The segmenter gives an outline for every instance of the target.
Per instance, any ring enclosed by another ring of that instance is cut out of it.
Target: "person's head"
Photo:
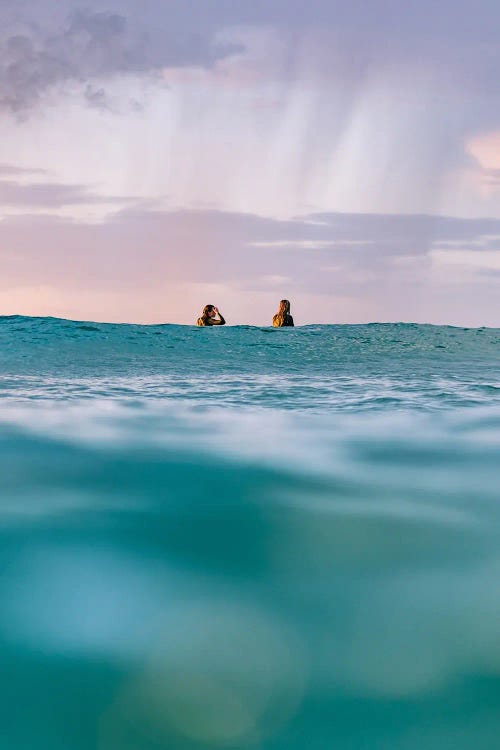
[[[284,299],[280,301],[279,306],[278,314],[282,315],[286,315],[290,314],[290,303],[288,300]]]
[[[216,315],[216,309],[214,305],[209,304],[204,307],[203,311],[202,316],[203,319],[214,318]]]

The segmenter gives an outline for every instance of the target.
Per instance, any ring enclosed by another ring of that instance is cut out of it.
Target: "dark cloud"
[[[101,204],[122,204],[135,201],[137,199],[112,196],[104,196],[94,193],[86,187],[81,185],[72,185],[44,182],[33,184],[23,184],[10,180],[0,180],[0,206],[7,207],[38,208],[43,209],[48,208],[57,209],[65,206]],[[33,173],[27,169],[11,173],[17,175],[24,172]]]
[[[451,35],[458,40],[469,39],[475,35],[484,40],[497,40],[496,27],[492,24],[498,17],[498,5],[495,0],[442,0],[439,4],[432,0],[423,0],[411,6],[396,0],[283,0],[193,0],[148,0],[148,14],[159,24],[175,26],[179,30],[191,29],[200,34],[203,30],[232,26],[258,25],[284,29],[300,30],[306,28],[337,28],[344,31],[357,30],[367,35],[382,33],[393,37],[400,33],[441,38]],[[136,0],[107,0],[107,7],[121,10],[137,20],[142,12],[143,5]]]
[[[8,164],[0,164],[0,177],[6,176],[11,177],[9,176],[19,177],[46,174],[46,170],[34,168],[25,168],[14,165]]]
[[[289,73],[293,76],[297,65],[297,55],[304,51],[311,69],[339,79],[361,82],[367,73],[391,65],[408,65],[446,81],[451,86],[499,91],[498,70],[500,62],[500,42],[498,32],[500,21],[500,7],[496,0],[425,0],[410,4],[395,0],[265,0],[189,0],[152,0],[148,3],[149,17],[156,20],[156,28],[151,33],[151,44],[160,46],[168,29],[175,28],[180,38],[209,38],[218,31],[232,27],[260,27],[273,29],[287,41]],[[126,12],[140,26],[142,7],[136,0],[107,0]]]
[[[112,111],[111,105],[107,93],[103,87],[97,88],[90,83],[86,86],[84,94],[85,100],[90,107],[96,109],[103,111]]]
[[[92,81],[119,74],[142,74],[154,77],[163,66],[208,65],[240,48],[233,45],[216,45],[208,35],[191,34],[179,36],[173,31],[162,37],[162,45],[153,44],[151,35],[146,28],[132,28],[126,17],[116,12],[74,10],[60,30],[47,29],[43,24],[29,23],[29,13],[25,12],[26,22],[17,26],[20,30],[4,37],[0,44],[0,108],[22,114],[38,103],[46,92],[54,86],[72,82],[82,83],[86,100],[93,106],[102,107],[106,100],[106,92],[100,87],[95,88]]]
[[[353,240],[374,239],[380,245],[393,248],[419,249],[419,252],[425,252],[430,243],[446,241],[472,241],[481,236],[499,233],[500,219],[490,218],[473,219],[432,215],[404,214],[358,214],[336,213],[316,213],[303,218],[298,218],[299,223],[304,220],[310,223],[303,226],[309,237],[324,239],[331,237],[340,240]]]
[[[119,71],[124,72],[141,69],[141,58],[140,45],[137,40],[129,38],[125,19],[117,14],[77,12],[73,14],[68,24],[63,30],[53,33],[44,31],[39,27],[26,28],[24,32],[5,38],[0,53],[0,82],[1,88],[0,107],[17,112],[22,112],[38,103],[42,95],[52,86],[69,81],[82,81]]]
[[[0,223],[0,242],[11,250],[2,270],[4,284],[17,266],[20,275],[26,273],[25,257],[30,256],[30,271],[40,283],[51,283],[55,272],[59,282],[80,284],[99,267],[97,286],[155,286],[166,278],[173,282],[227,282],[255,286],[264,275],[288,276],[296,289],[325,292],[367,284],[388,284],[405,274],[394,260],[425,260],[434,247],[453,250],[462,247],[480,251],[495,249],[495,237],[500,236],[500,219],[458,219],[442,217],[347,214],[324,214],[283,221],[250,215],[210,211],[155,211],[130,208],[117,213],[106,221],[95,225],[43,217],[11,217]],[[49,195],[40,200],[88,202],[77,186],[73,193]],[[336,266],[350,274],[347,282],[340,271],[337,275],[325,274],[323,269]],[[35,236],[39,246],[32,244]],[[16,257],[23,261],[18,267]]]
[[[140,74],[154,77],[163,67],[212,66],[214,62],[243,49],[240,44],[233,44],[228,29],[242,27],[272,28],[287,45],[286,74],[293,77],[305,54],[312,75],[323,75],[334,81],[361,85],[368,72],[392,66],[404,77],[405,65],[433,76],[450,87],[467,88],[475,94],[499,92],[500,43],[499,38],[500,10],[497,2],[489,0],[445,0],[439,3],[423,0],[410,6],[397,0],[279,0],[148,0],[147,4],[134,0],[109,0],[105,3],[88,0],[85,11],[69,0],[55,4],[49,0],[32,3],[21,0],[4,0],[0,9],[0,21],[4,30],[0,48],[0,108],[22,114],[38,103],[50,88],[70,82],[81,82],[85,98],[91,106],[107,107],[106,92],[96,81],[113,75]],[[223,44],[218,33],[225,30],[228,41]]]

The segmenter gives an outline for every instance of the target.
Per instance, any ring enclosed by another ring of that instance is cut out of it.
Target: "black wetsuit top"
[[[287,314],[284,319],[283,323],[280,326],[280,323],[276,321],[278,320],[278,315],[273,316],[273,326],[276,327],[294,327],[294,323],[293,318],[290,314]]]
[[[204,321],[202,317],[198,318],[197,323],[198,326],[210,326],[225,325],[226,322],[222,315],[221,316],[219,312],[219,319],[208,318]]]

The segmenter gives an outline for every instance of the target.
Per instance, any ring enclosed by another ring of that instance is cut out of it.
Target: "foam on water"
[[[176,326],[123,326],[5,317],[0,324],[0,424],[0,651],[5,675],[0,692],[4,712],[0,748],[136,750],[219,748],[299,749],[492,750],[500,734],[500,511],[499,498],[500,428],[499,331],[409,325],[319,326],[282,330],[243,327],[210,330]]]

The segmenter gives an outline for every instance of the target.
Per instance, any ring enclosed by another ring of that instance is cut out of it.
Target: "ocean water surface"
[[[113,325],[16,316],[0,318],[0,627],[2,750],[219,750],[495,750],[500,732],[500,330],[400,324],[272,328]]]

